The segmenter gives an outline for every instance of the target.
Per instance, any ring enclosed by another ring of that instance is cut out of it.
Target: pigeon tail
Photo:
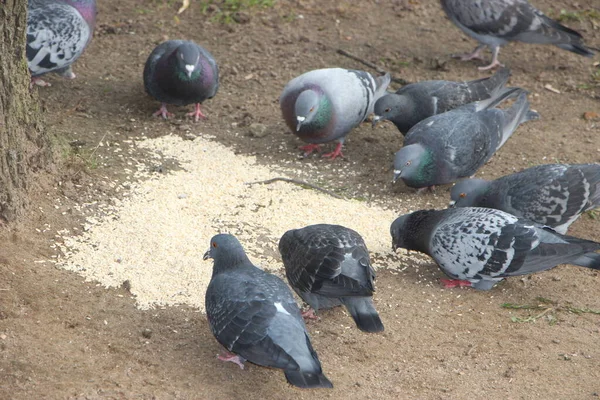
[[[371,297],[346,297],[341,299],[343,304],[344,304],[354,320],[359,329],[365,332],[372,333],[384,331],[384,326],[373,304]]]
[[[573,53],[587,57],[592,57],[596,54],[590,49],[593,49],[584,45],[580,44],[556,44],[556,46],[562,49],[573,52]],[[594,49],[594,50],[598,51],[598,49]]]
[[[297,387],[302,388],[333,388],[333,385],[328,379],[320,370],[316,373],[309,372],[297,370],[285,370],[284,373],[286,378],[289,383]]]
[[[573,265],[599,270],[600,270],[600,253],[587,253],[572,262]]]
[[[510,69],[506,68],[500,68],[495,74],[489,77],[480,79],[475,81],[469,82],[471,86],[475,89],[479,87],[483,87],[486,92],[491,94],[490,97],[496,97],[496,93],[499,93],[504,87],[508,81],[511,75]]]
[[[503,132],[501,142],[498,149],[503,145],[521,123],[532,120],[535,120],[539,118],[539,113],[529,110],[529,103],[527,97],[527,91],[520,89],[517,91],[518,97],[514,104],[509,109],[505,110],[505,117],[507,122],[503,128]]]

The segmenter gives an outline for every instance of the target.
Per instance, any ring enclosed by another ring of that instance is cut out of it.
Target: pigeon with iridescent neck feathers
[[[219,87],[219,76],[217,63],[211,54],[205,49],[192,41],[176,40],[171,40],[158,45],[152,52],[146,62],[143,75],[145,88],[147,93],[161,102],[161,108],[153,115],[165,118],[174,115],[166,110],[167,103],[179,106],[195,104],[195,110],[187,115],[193,117],[196,122],[201,118],[206,118],[201,109],[202,102],[215,96]]]
[[[333,388],[332,384],[323,373],[317,354],[313,348],[298,306],[288,286],[279,278],[254,266],[247,256],[240,242],[233,235],[221,234],[213,237],[210,242],[210,247],[203,259],[213,258],[214,262],[212,277],[206,292],[205,303],[207,316],[210,327],[217,341],[231,353],[219,356],[221,360],[233,362],[244,368],[243,362],[247,360],[255,364],[273,368],[282,369],[289,383],[302,388]]]
[[[42,86],[49,86],[51,85],[38,77],[49,72],[53,72],[70,79],[75,78],[71,65],[79,58],[92,39],[97,12],[95,0],[30,0],[28,4],[26,56],[33,83]]]
[[[375,102],[383,95],[392,78],[387,74],[376,78],[364,71],[335,68],[329,68],[310,71],[293,79],[285,86],[279,100],[283,117],[290,130],[309,145],[300,147],[307,155],[316,150],[320,151],[320,144],[334,141],[338,142],[334,151],[323,155],[332,159],[342,155],[342,146],[346,137],[350,131],[364,121],[367,116],[373,112]]]

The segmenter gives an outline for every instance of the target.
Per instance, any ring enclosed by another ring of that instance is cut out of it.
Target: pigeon
[[[455,184],[451,191],[451,205],[458,207],[484,207],[498,209],[552,228],[561,234],[565,234],[568,228],[583,212],[600,207],[600,164],[585,164],[573,165],[551,164],[537,166],[491,181],[480,179],[466,179]]]
[[[520,89],[515,92],[508,93],[507,96],[519,95],[512,107],[505,109],[489,108],[504,100],[506,96],[499,98],[494,102],[473,103],[442,114],[435,115],[420,122],[409,131],[404,140],[404,146],[394,156],[394,182],[401,178],[408,187],[419,188],[432,187],[436,185],[451,183],[461,178],[471,176],[492,157],[495,152],[502,146],[520,124],[539,117],[537,113],[529,110],[526,91]]]
[[[281,279],[254,266],[247,256],[241,244],[234,236],[226,234],[218,234],[211,239],[210,248],[204,255],[204,260],[212,258],[214,262],[212,277],[206,292],[205,303],[208,321],[213,334],[219,343],[234,354],[220,355],[219,359],[236,363],[243,369],[245,360],[263,366],[282,369],[289,383],[300,388],[333,388],[332,384],[323,373],[319,359],[311,344],[300,310],[289,288]]]
[[[179,106],[195,103],[195,110],[187,115],[193,117],[197,123],[200,118],[207,119],[201,110],[201,102],[214,97],[219,87],[219,75],[217,63],[211,54],[205,49],[192,41],[176,40],[169,40],[158,45],[149,56],[146,62],[143,75],[145,89],[148,94],[162,103],[160,108],[154,115],[166,118],[174,115],[166,110],[167,103]]]
[[[391,224],[392,247],[418,251],[429,255],[452,280],[441,280],[446,287],[469,286],[481,290],[488,290],[507,277],[530,274],[550,269],[560,264],[571,264],[594,269],[600,269],[600,243],[560,234],[549,228],[499,210],[475,207],[466,207],[441,210],[423,210],[400,216]]]
[[[288,231],[280,239],[279,248],[284,264],[288,281],[297,294],[315,310],[342,305],[346,307],[360,330],[367,332],[382,332],[384,327],[372,301],[374,290],[375,271],[371,265],[367,248],[361,236],[355,231],[339,225],[319,224]]]
[[[339,141],[334,151],[323,155],[332,159],[343,155],[341,151],[345,138],[351,130],[365,120],[367,116],[373,112],[374,105],[378,98],[384,95],[391,79],[389,74],[375,78],[370,74],[363,71],[338,68],[330,68],[310,71],[293,79],[285,86],[279,100],[283,117],[290,130],[309,144],[300,148],[308,155],[316,150],[320,150],[319,144],[334,141]]]
[[[551,19],[535,8],[526,0],[441,0],[442,7],[452,22],[468,35],[475,39],[480,43],[472,53],[461,56],[462,60],[480,59],[480,52],[487,45],[492,52],[493,58],[490,64],[478,69],[485,70],[503,65],[498,61],[499,48],[511,41],[518,41],[527,43],[550,44],[586,57],[593,57],[595,49],[587,46],[583,43],[582,36],[577,32]]]
[[[29,0],[28,7],[26,38],[26,56],[33,83],[42,86],[50,86],[50,84],[38,77],[49,72],[54,72],[64,77],[71,79],[76,77],[72,70],[72,65],[81,55],[92,39],[97,12],[95,0]]]
[[[383,95],[375,104],[374,110],[373,127],[381,120],[390,120],[404,136],[417,123],[433,115],[440,114],[476,101],[487,101],[492,102],[518,89],[505,87],[511,72],[507,69],[500,69],[496,74],[490,77],[466,82],[456,82],[440,80],[426,81],[406,85],[394,93]]]

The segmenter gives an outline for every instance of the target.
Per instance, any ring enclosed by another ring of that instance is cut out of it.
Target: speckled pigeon
[[[147,93],[162,103],[160,109],[153,115],[165,118],[174,115],[166,110],[167,103],[179,106],[195,104],[195,110],[187,115],[193,117],[196,122],[201,118],[205,120],[206,116],[201,111],[201,103],[215,96],[219,87],[219,75],[217,63],[211,54],[205,49],[192,41],[176,40],[169,40],[158,45],[152,52],[146,62],[143,75],[145,88]]]
[[[480,59],[480,52],[485,46],[489,47],[493,54],[492,62],[488,65],[478,69],[485,70],[501,65],[498,59],[500,47],[511,41],[518,41],[527,43],[550,44],[583,56],[591,57],[595,54],[591,50],[599,50],[586,46],[583,42],[582,36],[577,32],[551,19],[535,8],[526,0],[441,0],[441,5],[452,22],[468,35],[475,39],[480,43],[472,53],[461,56],[462,60]]]
[[[402,179],[408,187],[421,188],[450,183],[464,177],[471,176],[492,157],[495,152],[502,146],[520,124],[526,121],[538,118],[538,114],[530,110],[525,91],[520,89],[513,94],[519,96],[511,107],[506,109],[488,108],[504,100],[500,97],[496,102],[483,104],[473,103],[442,114],[435,115],[420,122],[411,129],[405,138],[403,147],[394,155],[394,182],[398,179]]]
[[[332,388],[332,384],[324,375],[317,355],[312,346],[299,309],[289,288],[281,279],[254,266],[248,258],[239,242],[234,236],[226,234],[218,234],[211,239],[210,246],[203,259],[213,258],[214,262],[212,277],[206,292],[205,303],[208,321],[211,329],[218,342],[234,354],[220,355],[219,359],[236,363],[242,368],[245,360],[263,366],[282,369],[289,383],[302,388]]]
[[[489,290],[497,283],[507,277],[530,274],[550,269],[560,264],[571,264],[594,269],[600,269],[600,243],[559,234],[549,228],[495,209],[472,207],[441,210],[421,210],[397,218],[391,225],[392,245],[394,250],[400,248],[419,251],[432,257],[446,275],[453,279],[442,281],[446,287],[471,286],[480,290]]]
[[[491,181],[480,179],[468,179],[458,182],[451,190],[451,205],[458,207],[486,207],[502,210],[512,214],[550,227],[564,235],[568,228],[583,212],[600,207],[600,164],[585,164],[573,165],[551,164],[537,166]]]
[[[360,330],[367,332],[382,332],[384,327],[372,301],[374,286],[375,272],[371,265],[368,250],[361,236],[355,231],[339,225],[319,224],[288,231],[280,239],[279,248],[284,264],[288,281],[297,294],[315,310],[342,305],[346,307]]]
[[[506,69],[501,69],[491,77],[465,82],[458,82],[439,80],[418,82],[404,86],[394,93],[388,93],[376,101],[374,109],[373,127],[381,120],[390,120],[404,136],[417,123],[431,116],[443,113],[473,102],[480,101],[485,105],[485,101],[494,102],[499,98],[505,96],[510,92],[517,90],[516,88],[506,88],[505,85],[510,76],[510,71]]]
[[[391,79],[389,74],[375,78],[370,74],[363,71],[338,68],[330,68],[310,71],[293,79],[285,86],[279,100],[283,117],[290,130],[303,140],[310,144],[300,147],[307,155],[316,150],[320,150],[319,144],[335,141],[339,141],[334,151],[323,155],[332,159],[343,155],[341,150],[345,138],[352,129],[360,124],[372,112],[376,100],[383,95]]]
[[[49,72],[54,72],[71,79],[76,78],[71,66],[81,55],[92,39],[97,12],[95,0],[29,0],[27,20],[27,36],[26,55],[32,78],[32,82],[41,86],[50,86],[50,84],[42,80],[39,76]]]

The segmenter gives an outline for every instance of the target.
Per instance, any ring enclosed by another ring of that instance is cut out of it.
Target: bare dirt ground
[[[55,136],[60,162],[52,176],[39,177],[28,220],[2,232],[3,249],[0,259],[0,399],[318,399],[323,398],[422,399],[594,399],[600,396],[600,315],[581,311],[600,310],[600,277],[597,272],[566,266],[522,279],[512,278],[489,292],[441,288],[437,280],[443,275],[434,264],[418,271],[409,264],[404,271],[378,270],[376,302],[387,330],[382,335],[367,335],[354,328],[341,310],[325,311],[309,328],[324,369],[336,388],[331,391],[303,391],[288,386],[281,372],[249,365],[246,370],[214,359],[220,348],[211,335],[204,315],[185,306],[139,311],[126,287],[107,290],[77,275],[40,262],[57,256],[52,246],[60,229],[81,229],[84,217],[96,215],[128,189],[111,184],[124,181],[144,155],[127,146],[131,139],[172,134],[188,137],[207,132],[240,154],[254,155],[266,165],[304,170],[317,165],[319,173],[313,180],[345,196],[408,205],[412,208],[444,207],[448,200],[448,187],[420,195],[400,184],[391,186],[390,157],[402,145],[402,138],[391,124],[373,130],[366,123],[350,134],[343,161],[298,157],[298,140],[286,131],[278,109],[277,98],[286,81],[307,70],[331,66],[367,68],[335,52],[342,48],[411,82],[428,79],[473,79],[484,76],[473,64],[450,59],[450,53],[470,50],[475,45],[445,18],[437,1],[335,1],[296,0],[235,16],[239,22],[223,24],[213,18],[219,12],[195,3],[176,19],[177,3],[157,1],[100,1],[96,35],[89,49],[74,67],[79,77],[71,82],[50,76],[53,87],[40,89],[49,131]],[[514,71],[510,84],[530,90],[532,106],[541,114],[541,120],[524,125],[477,175],[494,178],[533,165],[551,162],[600,162],[600,121],[583,119],[584,112],[600,112],[598,55],[593,61],[549,46],[510,45],[501,52],[501,60]],[[207,47],[221,64],[221,92],[204,106],[210,120],[196,124],[182,118],[183,109],[173,109],[179,117],[166,122],[149,116],[159,105],[144,94],[141,77],[144,61],[154,45],[168,38],[191,38]],[[597,0],[562,1],[536,0],[536,6],[556,17],[560,10],[600,12]],[[580,31],[591,45],[600,46],[600,20],[588,16],[566,22]],[[569,231],[574,235],[600,241],[599,221],[585,214]],[[259,138],[248,133],[251,123],[265,124],[267,135]],[[503,303],[541,306],[534,310],[502,308]],[[166,172],[178,166],[166,164],[157,169]]]

